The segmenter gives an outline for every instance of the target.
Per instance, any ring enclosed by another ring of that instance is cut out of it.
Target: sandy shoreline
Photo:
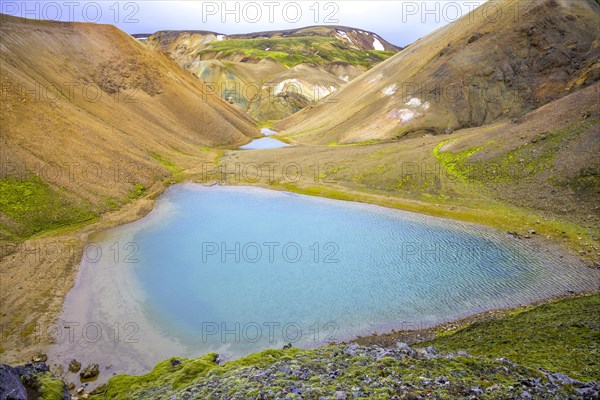
[[[37,353],[45,353],[51,343],[52,330],[62,309],[65,297],[74,285],[82,255],[83,249],[90,235],[102,230],[135,221],[147,215],[154,206],[154,198],[162,193],[167,187],[164,183],[159,182],[148,189],[148,196],[125,205],[117,211],[103,214],[99,220],[78,229],[69,229],[65,232],[57,233],[51,232],[7,248],[2,254],[9,253],[0,260],[0,287],[2,310],[0,321],[2,344],[0,355],[0,363],[13,364],[27,362]]]
[[[169,185],[159,182],[149,189],[147,196],[126,205],[117,211],[102,215],[100,220],[81,228],[58,234],[49,234],[26,241],[13,252],[0,260],[0,272],[2,276],[0,283],[2,310],[0,317],[2,344],[0,363],[16,364],[29,361],[36,353],[46,353],[52,341],[51,337],[48,333],[55,327],[67,294],[73,286],[78,272],[83,248],[91,235],[102,230],[135,221],[144,217],[153,209],[155,203],[154,198],[164,192]],[[450,322],[445,322],[417,330],[380,333],[350,340],[362,344],[392,344],[397,341],[412,343],[429,339],[440,329],[449,329],[505,314],[508,310],[492,310]],[[542,247],[554,247],[553,241],[545,238],[536,237],[529,240],[535,240]],[[574,255],[563,247],[556,248],[566,255]],[[537,302],[541,303],[554,300],[550,298]]]

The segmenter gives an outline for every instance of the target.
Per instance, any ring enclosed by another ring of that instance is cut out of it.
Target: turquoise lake
[[[279,348],[289,342],[298,347],[313,347],[366,334],[391,330],[420,328],[492,309],[511,307],[558,295],[598,288],[598,271],[583,266],[574,258],[530,240],[515,239],[503,231],[364,204],[313,197],[249,187],[204,186],[187,184],[172,186],[159,198],[153,211],[141,220],[97,234],[86,248],[76,283],[67,297],[61,319],[62,328],[82,330],[72,340],[60,339],[51,352],[55,361],[65,364],[73,357],[85,363],[106,360],[117,372],[144,373],[160,360],[174,355],[192,357],[216,350],[223,359],[234,358],[266,348]]]

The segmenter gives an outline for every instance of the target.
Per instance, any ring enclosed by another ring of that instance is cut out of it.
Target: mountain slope
[[[144,40],[147,45],[167,55],[205,82],[210,89],[240,109],[261,121],[280,119],[320,100],[376,64],[395,54],[399,49],[373,33],[346,27],[334,26],[317,26],[292,30],[233,35],[229,36],[207,31],[159,31]]]
[[[154,183],[170,175],[177,163],[203,156],[202,146],[235,146],[248,142],[251,137],[259,135],[250,119],[215,96],[205,92],[200,82],[165,56],[153,51],[113,26],[26,20],[2,15],[0,58],[0,81],[2,90],[0,138],[2,165],[0,180],[0,238],[25,237],[42,230],[88,219],[118,206]]]
[[[600,42],[599,38],[600,6],[597,1],[536,0],[525,3],[514,0],[504,0],[494,3],[499,10],[499,19],[493,22],[483,6],[457,21],[419,40],[398,54],[382,63],[348,84],[327,102],[300,112],[277,125],[276,129],[289,134],[295,133],[294,141],[326,144],[332,142],[344,143],[398,138],[408,134],[421,135],[426,133],[437,134],[462,128],[479,126],[503,119],[517,118],[527,112],[594,82],[600,77]]]

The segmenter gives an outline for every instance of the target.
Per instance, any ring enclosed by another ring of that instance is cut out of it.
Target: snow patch
[[[218,35],[216,36],[218,41],[222,41],[225,37],[225,35]]]
[[[350,39],[346,33],[346,32],[340,30],[336,30],[336,31],[340,36],[346,40],[351,43],[353,43],[351,39]]]
[[[411,98],[407,103],[406,101],[405,105],[408,106],[415,108],[420,108],[424,110],[428,110],[430,107],[430,103],[428,102],[423,103],[421,99],[417,98]]]
[[[431,104],[428,102],[423,103],[422,99],[416,98],[410,98],[404,105],[410,108],[394,109],[388,114],[388,118],[397,119],[403,124],[405,124],[413,120],[418,117],[422,116],[425,111],[429,110]]]
[[[412,98],[404,105],[415,107],[419,107],[422,105],[422,101],[420,99],[416,98]]]
[[[383,45],[378,39],[377,37],[374,37],[373,46],[374,49],[377,50],[381,50],[381,51],[385,50],[384,46]]]
[[[398,85],[394,84],[383,89],[382,92],[384,95],[389,96],[393,95],[396,92],[397,86]]]
[[[420,114],[413,110],[407,109],[401,109],[399,112],[399,116],[400,120],[404,123],[408,122],[412,120],[416,117],[420,115]]]

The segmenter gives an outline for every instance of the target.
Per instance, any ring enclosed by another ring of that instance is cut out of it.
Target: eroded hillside
[[[474,127],[519,117],[532,110],[597,81],[600,76],[599,48],[600,5],[594,0],[573,1],[541,0],[527,2],[506,0],[494,3],[499,11],[492,19],[483,6],[459,20],[419,40],[392,58],[380,64],[342,88],[333,98],[312,108],[301,111],[276,126],[299,142],[326,144],[333,142],[345,143],[392,139],[413,135],[449,133],[460,128]]]
[[[2,100],[0,108],[2,165],[0,180],[0,239],[25,237],[42,230],[93,218],[103,212],[113,209],[139,195],[156,181],[169,177],[172,159],[202,157],[204,146],[235,146],[248,142],[251,137],[259,135],[250,119],[203,88],[199,81],[168,58],[148,48],[113,26],[24,20],[3,15],[1,28],[0,77]]]

